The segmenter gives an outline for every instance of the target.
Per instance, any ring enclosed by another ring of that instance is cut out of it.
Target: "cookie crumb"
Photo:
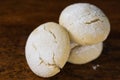
[[[98,64],[94,66],[92,66],[93,70],[95,70],[99,67],[101,66]]]

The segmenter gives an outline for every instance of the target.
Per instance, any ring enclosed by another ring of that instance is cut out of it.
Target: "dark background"
[[[120,0],[0,0],[0,80],[120,80]],[[24,49],[27,38],[31,31],[41,24],[47,22],[51,21],[58,22],[59,15],[62,10],[67,6],[71,4],[77,2],[88,2],[96,5],[103,10],[103,11],[108,17],[111,23],[111,32],[108,38],[104,43],[104,49],[101,56],[97,59],[96,60],[84,65],[75,65],[68,63],[65,66],[61,71],[61,72],[53,77],[45,79],[39,77],[32,73],[26,62]],[[95,70],[92,68],[95,66],[97,65],[101,65]]]

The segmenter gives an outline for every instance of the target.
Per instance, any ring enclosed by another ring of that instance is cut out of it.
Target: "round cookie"
[[[71,43],[71,50],[70,55],[68,61],[69,62],[75,64],[84,64],[94,60],[95,59],[99,57],[102,51],[103,47],[103,43],[102,42],[100,43],[95,44],[93,45],[80,46],[75,44],[77,43]]]
[[[70,43],[69,36],[66,30],[62,27],[56,23],[52,22],[49,22],[41,25],[32,32],[29,37],[26,44],[25,50],[26,54],[25,54],[27,61],[28,64],[32,71],[37,75],[43,77],[50,77],[58,73],[59,71],[60,73],[60,69],[63,68],[63,67],[67,61],[69,56],[70,50]]]
[[[59,24],[66,28],[70,35],[71,40],[75,42],[80,44],[81,45],[89,45],[98,43],[104,41],[107,37],[110,31],[110,24],[108,19],[104,13],[97,7],[91,4],[87,3],[75,3],[77,4],[73,4],[65,8],[62,12],[59,18]]]

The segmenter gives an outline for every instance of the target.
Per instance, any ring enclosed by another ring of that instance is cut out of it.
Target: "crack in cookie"
[[[42,59],[42,56],[41,58],[39,54],[40,66],[42,63],[48,66],[52,66],[57,68],[60,69],[59,65],[58,67],[55,61],[55,57],[54,59],[55,55],[53,52],[52,61],[53,59],[53,64],[49,63],[48,63]]]
[[[88,22],[85,22],[85,24],[90,24],[100,21],[100,19],[95,19]]]
[[[55,43],[57,43],[56,36],[55,35],[51,30],[47,29],[45,25],[44,26],[44,30],[49,32],[53,37],[55,39]]]

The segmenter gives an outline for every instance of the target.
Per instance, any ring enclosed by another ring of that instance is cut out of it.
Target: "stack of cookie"
[[[59,24],[58,24],[54,22],[48,22],[41,25],[32,32],[29,37],[27,41],[25,49],[27,62],[32,71],[37,75],[43,77],[50,77],[56,75],[64,66],[67,61],[74,64],[84,64],[94,60],[95,59],[101,54],[103,47],[103,41],[106,40],[107,36],[109,35],[110,29],[110,24],[108,19],[104,13],[97,7],[91,4],[87,3],[75,3],[77,4],[73,4],[65,8],[62,12],[59,19]]]

